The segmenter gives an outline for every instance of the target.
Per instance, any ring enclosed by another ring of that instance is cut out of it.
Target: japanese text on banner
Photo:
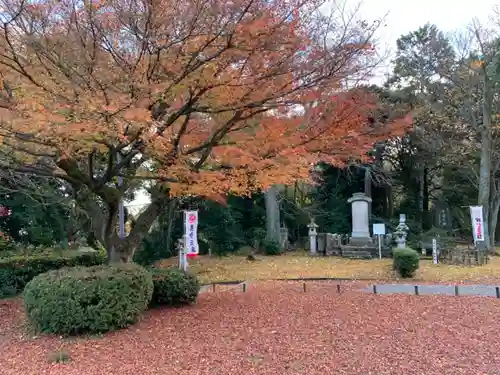
[[[185,227],[187,255],[197,255],[199,252],[199,248],[197,238],[198,215],[198,211],[186,211],[184,216],[185,220]]]
[[[470,213],[471,217],[472,227],[474,242],[483,241],[484,241],[484,232],[483,211],[483,207],[481,206],[470,206]]]

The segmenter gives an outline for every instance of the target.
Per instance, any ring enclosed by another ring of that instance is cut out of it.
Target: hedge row
[[[61,269],[65,267],[86,266],[93,266],[103,264],[106,258],[104,254],[99,252],[93,252],[83,253],[72,251],[65,253],[41,254],[25,256],[21,255],[4,258],[0,258],[0,298],[12,296],[22,292],[27,283],[33,279],[37,275],[53,270]]]

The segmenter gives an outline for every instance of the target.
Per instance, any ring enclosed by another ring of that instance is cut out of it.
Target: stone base
[[[379,250],[377,246],[373,245],[367,245],[363,246],[361,245],[357,245],[350,243],[351,244],[341,246],[341,256],[349,258],[366,259],[370,259],[374,258],[375,259],[379,258]],[[382,247],[382,257],[391,257],[391,247]]]
[[[341,251],[340,247],[336,247],[338,248],[334,248],[326,249],[325,251],[325,255],[328,256],[341,256]]]
[[[349,241],[349,245],[354,246],[373,246],[375,245],[371,237],[351,237]]]

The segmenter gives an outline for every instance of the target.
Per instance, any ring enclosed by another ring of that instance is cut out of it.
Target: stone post
[[[317,230],[318,226],[314,221],[314,219],[311,219],[311,222],[307,225],[309,229],[309,233],[310,247],[309,255],[313,256],[317,255]]]
[[[352,216],[352,228],[351,241],[358,242],[363,242],[372,243],[369,229],[369,205],[372,201],[372,199],[363,193],[354,193],[352,197],[347,202],[351,204]]]

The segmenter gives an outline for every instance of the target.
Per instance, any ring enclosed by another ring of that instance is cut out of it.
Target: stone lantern
[[[409,228],[406,224],[406,215],[404,214],[400,214],[400,221],[394,232],[395,236],[396,236],[395,240],[397,245],[397,248],[406,248],[406,239]]]
[[[317,255],[317,230],[318,226],[315,222],[313,218],[311,218],[311,222],[306,226],[309,228],[309,233],[308,231],[310,243],[310,248],[309,255],[313,256]]]

